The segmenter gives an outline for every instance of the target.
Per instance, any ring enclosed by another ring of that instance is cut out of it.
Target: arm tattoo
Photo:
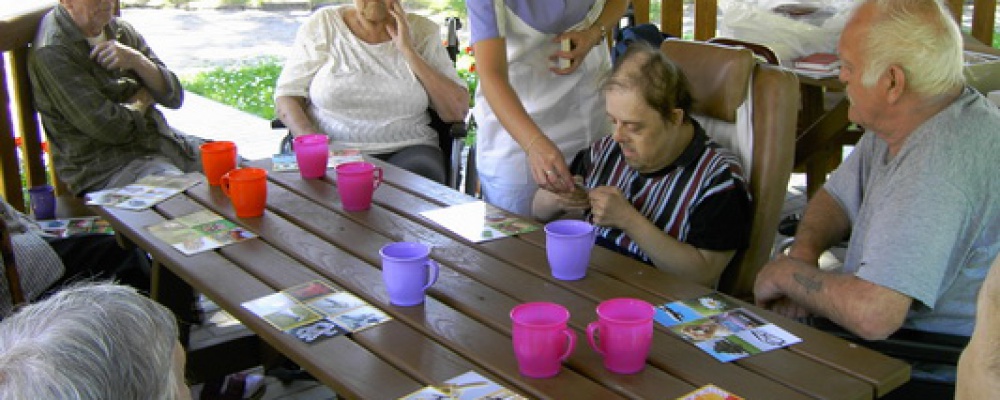
[[[822,289],[822,281],[801,273],[793,273],[793,279],[802,286],[805,290],[807,294],[812,294],[818,292]]]

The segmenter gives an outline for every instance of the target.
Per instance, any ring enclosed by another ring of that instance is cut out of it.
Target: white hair
[[[179,329],[172,313],[161,305],[139,294],[133,288],[116,284],[90,282],[70,286],[41,301],[27,306],[0,323],[0,399],[140,399],[173,400],[179,398],[179,382],[184,378],[175,374],[173,353]]]
[[[919,94],[930,97],[964,85],[962,38],[960,30],[948,11],[937,1],[927,0],[872,0],[877,13],[862,46],[866,60],[862,77],[862,85],[872,87],[883,73],[893,64],[899,65],[904,72],[908,88]]]

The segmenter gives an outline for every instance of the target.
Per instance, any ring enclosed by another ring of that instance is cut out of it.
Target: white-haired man
[[[886,338],[901,328],[969,337],[973,330],[977,294],[992,261],[1000,249],[1000,181],[995,177],[1000,157],[1000,111],[977,92],[964,84],[961,33],[951,16],[934,0],[867,0],[859,5],[845,27],[838,48],[842,62],[840,77],[850,101],[849,118],[867,130],[849,157],[809,202],[788,255],[779,257],[762,268],[755,283],[756,303],[795,318],[810,314],[828,319],[868,341]],[[849,234],[850,240],[842,271],[825,272],[817,268],[819,254]]]

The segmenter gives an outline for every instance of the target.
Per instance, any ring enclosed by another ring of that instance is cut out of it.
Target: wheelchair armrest
[[[468,131],[465,122],[455,122],[450,124],[449,131],[452,138],[457,139],[463,139],[467,137]]]
[[[914,330],[912,329],[902,328],[885,340],[875,341],[864,340],[850,333],[828,320],[817,318],[810,321],[811,325],[826,332],[892,357],[898,358],[903,360],[929,362],[938,364],[957,365],[961,353],[971,338],[963,336]]]

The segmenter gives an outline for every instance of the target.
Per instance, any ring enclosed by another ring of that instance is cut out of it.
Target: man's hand
[[[788,268],[793,263],[801,262],[783,254],[779,254],[775,259],[769,262],[759,271],[754,284],[754,290],[755,304],[761,307],[766,308],[789,318],[802,318],[811,314],[806,308],[786,297],[779,284],[780,280],[793,273],[793,268]]]
[[[624,196],[622,192],[616,187],[608,186],[603,186],[592,189],[589,193],[589,197],[593,222],[598,225],[616,228],[623,230],[630,225],[634,218],[644,218]]]
[[[143,54],[115,40],[111,40],[95,45],[90,54],[90,58],[108,70],[135,70],[140,68],[141,64],[149,62]]]
[[[144,114],[150,105],[154,104],[155,100],[146,88],[140,88],[124,105],[131,109]]]

